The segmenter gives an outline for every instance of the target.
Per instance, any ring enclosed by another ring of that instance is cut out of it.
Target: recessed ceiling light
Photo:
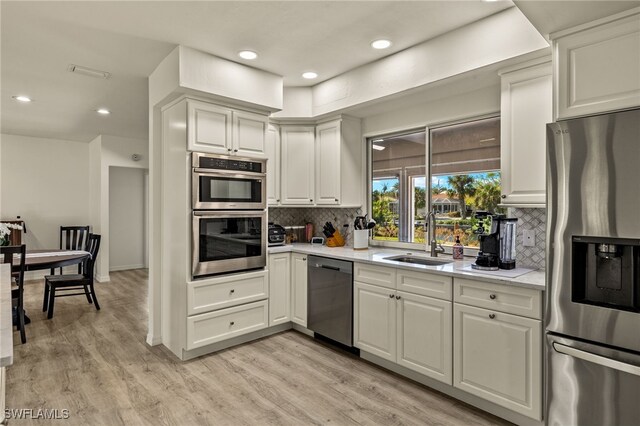
[[[302,75],[303,78],[308,79],[314,79],[318,77],[318,74],[314,72],[308,71],[310,72],[304,72]]]
[[[379,145],[372,144],[372,148],[375,150],[381,151],[385,149],[386,147]]]
[[[27,96],[22,95],[18,95],[16,96],[12,96],[12,98],[18,101],[23,102],[30,102],[33,100]]]
[[[237,54],[242,58],[248,60],[252,60],[257,58],[257,56],[258,56],[256,52],[248,50],[244,50],[242,51],[241,51]]]
[[[378,39],[380,40],[376,40],[371,43],[371,46],[376,49],[385,49],[391,46],[391,41],[384,39]]]
[[[107,115],[111,113],[110,112],[108,109],[104,108],[99,108],[101,109],[96,110],[96,112],[103,115]]]

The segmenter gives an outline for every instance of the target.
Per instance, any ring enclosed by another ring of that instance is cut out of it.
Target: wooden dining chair
[[[85,250],[87,246],[90,227],[88,226],[60,226],[60,249],[69,250]],[[82,274],[82,264],[78,264],[78,274]],[[51,275],[55,275],[55,268],[51,268]],[[62,268],[60,268],[60,274],[62,274]]]
[[[3,263],[7,263],[11,264],[12,276],[12,283],[15,279],[15,288],[12,287],[11,291],[12,301],[15,302],[17,318],[17,329],[19,330],[22,344],[26,343],[25,319],[24,306],[24,281],[26,250],[26,244],[16,246],[6,246],[0,247],[0,253],[3,257]],[[16,259],[16,255],[19,257]]]
[[[45,277],[45,284],[43,306],[43,311],[48,311],[47,318],[50,319],[53,317],[55,298],[80,295],[85,295],[89,303],[93,303],[98,311],[100,308],[94,288],[94,268],[100,245],[101,236],[97,234],[89,234],[87,241],[87,250],[90,254],[89,258],[83,262],[82,273],[78,274],[50,275]],[[78,292],[78,290],[83,290],[83,292]],[[71,293],[68,291],[76,291]]]

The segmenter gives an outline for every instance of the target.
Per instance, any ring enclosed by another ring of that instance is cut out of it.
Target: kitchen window
[[[501,192],[500,181],[500,117],[490,117],[377,137],[369,138],[370,202],[370,213],[377,224],[372,233],[373,244],[400,246],[414,245],[421,248],[428,244],[426,230],[427,213],[434,208],[436,212],[436,241],[446,247],[453,245],[457,236],[466,247],[478,248],[477,228],[476,211],[501,212],[499,205]]]

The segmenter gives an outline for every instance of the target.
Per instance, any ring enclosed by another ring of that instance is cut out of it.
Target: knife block
[[[341,233],[337,230],[336,230],[334,234],[332,236],[327,238],[326,246],[329,247],[342,247],[346,244],[344,238]]]

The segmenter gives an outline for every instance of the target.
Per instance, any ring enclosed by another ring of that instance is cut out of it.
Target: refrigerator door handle
[[[638,366],[619,361],[599,355],[586,351],[574,348],[557,342],[553,342],[553,347],[555,351],[563,354],[577,358],[606,367],[632,374],[636,376],[640,376],[640,367]]]

